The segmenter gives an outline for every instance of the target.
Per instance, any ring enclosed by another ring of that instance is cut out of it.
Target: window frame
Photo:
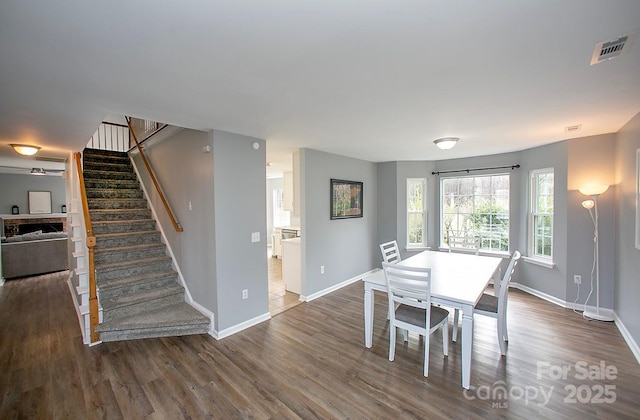
[[[427,247],[427,182],[426,178],[407,178],[406,183],[406,249],[418,249]],[[410,215],[422,213],[422,243],[411,243],[410,240],[411,235],[410,228]],[[415,184],[422,186],[422,211],[410,211],[410,195],[411,187]]]
[[[553,167],[537,169],[529,171],[529,191],[527,207],[528,217],[527,246],[527,259],[545,266],[553,267],[554,245],[554,226],[555,204],[555,172]],[[550,217],[551,221],[550,232],[550,255],[536,254],[536,241],[537,237],[535,227],[535,221],[537,216],[546,217]],[[553,212],[539,212],[537,206],[540,195],[538,187],[538,180],[541,175],[549,175],[550,173],[553,177]]]
[[[511,186],[512,180],[510,172],[494,172],[496,173],[476,174],[478,175],[468,174],[457,176],[448,176],[440,178],[440,188],[439,197],[440,201],[439,206],[440,215],[439,228],[440,231],[439,244],[440,249],[447,250],[449,245],[445,242],[445,212],[444,206],[446,198],[444,195],[444,184],[447,180],[469,178],[473,179],[480,178],[487,178],[499,176],[507,176],[509,184],[507,191],[508,191],[508,207],[509,225],[506,236],[508,242],[507,251],[496,249],[482,248],[482,239],[481,244],[480,253],[487,255],[508,255],[511,248],[511,210]],[[474,188],[472,197],[476,197],[476,193]],[[491,196],[495,196],[495,190]]]

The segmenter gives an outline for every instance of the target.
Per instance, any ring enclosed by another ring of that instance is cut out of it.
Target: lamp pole
[[[592,195],[592,200],[586,200],[581,203],[589,212],[594,226],[594,266],[592,272],[592,287],[593,285],[593,276],[595,270],[596,286],[596,307],[594,312],[592,308],[587,308],[587,304],[593,290],[593,286],[585,301],[585,309],[583,312],[583,316],[593,319],[604,321],[614,321],[613,317],[600,313],[599,294],[599,236],[597,196],[597,194]]]

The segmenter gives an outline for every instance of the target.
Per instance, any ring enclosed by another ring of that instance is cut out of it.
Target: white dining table
[[[439,252],[430,250],[421,252],[398,263],[404,266],[431,268],[432,279],[431,288],[432,303],[461,310],[462,314],[462,387],[466,389],[470,388],[470,379],[473,333],[473,315],[474,307],[482,295],[489,282],[497,271],[502,259],[498,257],[480,256],[474,254]],[[386,280],[383,271],[379,270],[363,278],[364,288],[365,345],[368,349],[372,346],[374,306],[373,303],[373,290],[387,292]]]

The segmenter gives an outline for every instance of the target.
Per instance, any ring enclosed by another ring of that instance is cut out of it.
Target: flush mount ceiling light
[[[11,147],[19,154],[26,156],[31,156],[37,153],[41,148],[37,146],[20,144],[10,144]]]
[[[441,138],[434,141],[437,147],[443,150],[447,150],[453,148],[459,140],[459,138],[455,137],[448,137],[444,138]]]

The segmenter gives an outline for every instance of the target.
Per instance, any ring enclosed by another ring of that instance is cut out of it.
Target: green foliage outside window
[[[509,175],[502,174],[494,175],[470,177],[446,178],[442,180],[441,194],[442,216],[442,245],[448,245],[450,236],[474,238],[480,238],[480,249],[490,251],[509,251]]]

